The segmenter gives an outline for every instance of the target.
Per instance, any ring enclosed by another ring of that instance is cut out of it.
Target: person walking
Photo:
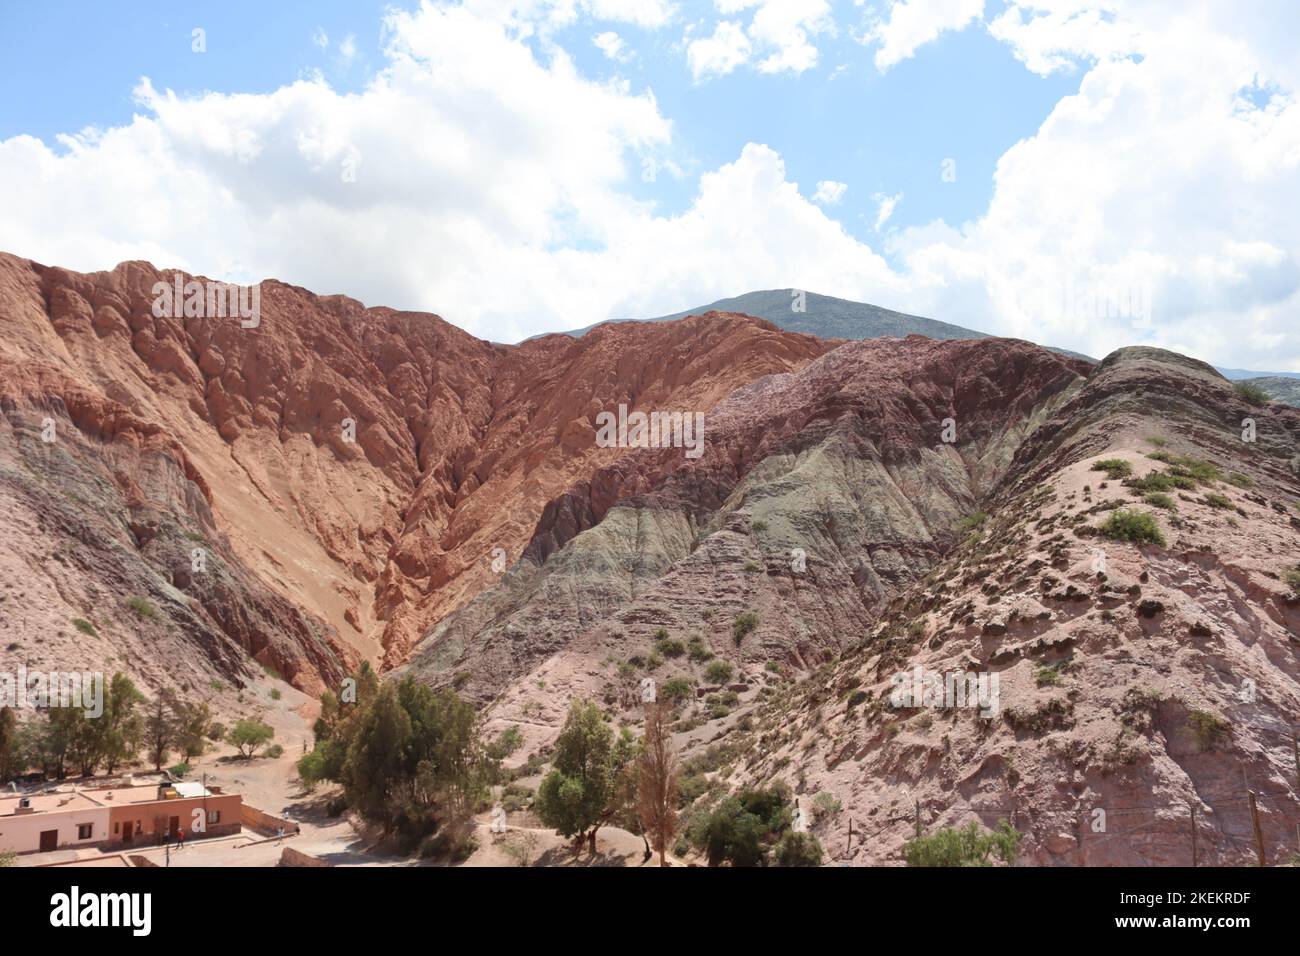
[[[183,849],[185,836],[184,829],[178,828],[176,833],[177,841],[177,850]]]

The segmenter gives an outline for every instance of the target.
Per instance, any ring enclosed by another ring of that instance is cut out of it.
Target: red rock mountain
[[[173,283],[178,275],[137,261],[87,276],[0,254],[0,380],[2,488],[0,526],[6,545],[0,592],[9,603],[0,640],[19,645],[5,657],[41,653],[70,666],[117,649],[152,687],[184,658],[198,688],[209,669],[236,680],[250,657],[312,691],[364,657],[387,666],[401,661],[424,631],[491,581],[494,548],[516,559],[546,502],[622,452],[594,445],[595,414],[618,405],[707,410],[740,385],[804,365],[833,345],[741,316],[708,315],[681,323],[605,327],[579,341],[556,334],[512,347],[483,342],[432,315],[375,308],[270,281],[261,284],[259,326],[245,329],[237,318],[154,317],[155,282]],[[209,548],[215,573],[192,575],[190,551]],[[147,601],[158,613],[143,616],[126,605],[132,597]],[[40,441],[45,419],[53,421],[56,441]],[[95,637],[73,629],[73,619],[91,623]],[[355,442],[345,441],[346,419],[355,421]]]
[[[364,660],[460,690],[480,703],[489,729],[518,727],[525,743],[511,760],[542,768],[572,698],[599,699],[617,720],[637,720],[644,680],[674,700],[674,742],[685,760],[683,830],[736,787],[785,779],[832,856],[853,864],[895,862],[914,829],[1007,819],[1025,835],[1021,859],[1041,864],[1190,864],[1189,814],[1195,808],[1200,861],[1236,864],[1253,854],[1247,791],[1254,792],[1270,860],[1294,851],[1300,799],[1291,732],[1300,719],[1300,409],[1252,402],[1206,364],[1150,348],[1121,349],[1096,365],[1007,339],[819,341],[745,316],[711,313],[671,322],[615,325],[508,346],[483,342],[430,315],[398,312],[265,281],[259,322],[153,316],[154,284],[177,276],[138,262],[87,276],[0,255],[0,666],[121,667],[152,689],[169,683],[221,701],[226,683],[244,686],[258,663],[312,693]],[[705,413],[704,449],[597,447],[597,415],[619,408]],[[928,676],[960,675],[995,693],[988,706],[896,698]]]

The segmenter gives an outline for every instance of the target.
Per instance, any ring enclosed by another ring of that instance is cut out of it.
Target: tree
[[[259,748],[271,742],[274,738],[274,729],[266,723],[250,718],[239,719],[228,734],[228,741],[236,747],[241,755],[246,759],[251,759]]]
[[[396,799],[404,775],[403,766],[412,731],[410,718],[402,708],[393,687],[389,685],[380,690],[374,702],[363,714],[348,752],[343,774],[347,802],[364,817],[382,823],[386,834],[391,831],[397,815],[398,803]]]
[[[184,755],[186,761],[195,760],[210,749],[208,738],[212,728],[212,718],[209,706],[203,702],[198,703],[178,702],[175,717],[176,723],[175,728],[177,745]]]
[[[8,706],[0,707],[0,784],[7,782],[17,776],[22,769],[19,765],[20,749],[19,727],[15,711]]]
[[[565,724],[556,742],[552,764],[554,769],[544,778],[537,791],[536,808],[543,823],[567,838],[584,833],[594,855],[596,834],[609,801],[613,782],[612,765],[613,734],[600,708],[593,703],[575,700],[571,705]]]
[[[676,808],[678,798],[676,762],[668,732],[664,725],[664,705],[657,703],[647,708],[645,730],[637,765],[637,805],[640,822],[654,850],[659,853],[661,867],[666,866],[666,850],[671,843],[676,830],[677,819]]]
[[[144,733],[144,721],[136,708],[145,699],[127,676],[116,672],[109,684],[104,714],[101,719],[102,727],[100,746],[106,771],[112,775],[120,764],[134,760],[141,746]]]
[[[158,694],[145,720],[144,731],[144,739],[149,759],[152,763],[155,771],[160,771],[174,745],[177,729],[174,713],[176,701],[173,692],[164,688]]]

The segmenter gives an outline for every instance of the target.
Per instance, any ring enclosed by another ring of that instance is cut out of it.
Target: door
[[[41,852],[53,851],[57,848],[58,832],[56,828],[55,830],[41,831],[39,839],[39,848]]]
[[[169,821],[168,832],[170,836],[175,837],[179,829],[180,816],[172,816]]]
[[[126,845],[131,845],[133,840],[133,822],[128,820],[122,823],[122,842]]]

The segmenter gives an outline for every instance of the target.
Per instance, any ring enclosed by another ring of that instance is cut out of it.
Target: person
[[[283,840],[285,832],[283,826],[278,828],[277,837],[277,846]]]
[[[183,848],[185,835],[183,829],[179,828],[178,827],[176,837],[177,835],[177,848],[178,850]]]

